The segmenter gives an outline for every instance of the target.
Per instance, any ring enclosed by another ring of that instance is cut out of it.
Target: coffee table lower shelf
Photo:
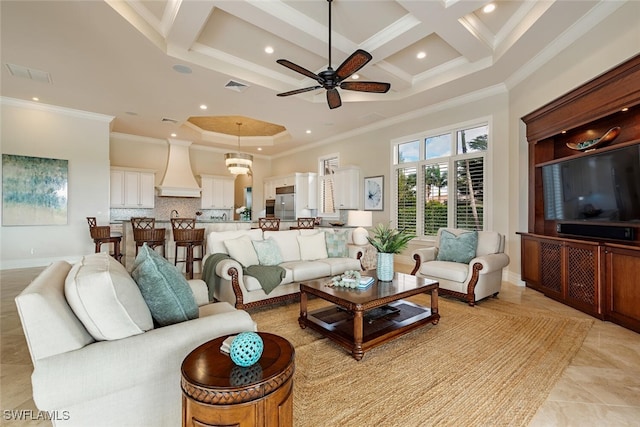
[[[393,338],[407,333],[428,323],[437,324],[440,316],[437,312],[433,313],[431,308],[422,306],[406,300],[398,300],[372,310],[361,312],[351,312],[341,307],[336,305],[311,312],[300,316],[299,321],[301,328],[308,327],[319,332],[350,351],[356,360],[361,360],[365,351],[387,342]],[[354,324],[359,316],[362,326],[361,343],[356,336],[359,327]],[[390,314],[378,313],[379,317],[370,315],[373,310],[386,310]]]

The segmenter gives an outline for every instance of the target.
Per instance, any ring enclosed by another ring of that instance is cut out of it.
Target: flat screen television
[[[640,144],[619,148],[542,166],[544,210],[546,220],[587,222],[592,223],[640,223]]]

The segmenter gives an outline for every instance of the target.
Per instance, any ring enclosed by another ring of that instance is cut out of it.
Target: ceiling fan
[[[323,88],[327,89],[326,90],[327,101],[330,109],[338,108],[342,105],[341,98],[337,88],[354,91],[378,93],[385,93],[391,88],[389,83],[366,81],[343,81],[363,67],[372,59],[372,55],[361,49],[357,50],[350,56],[335,70],[331,67],[331,6],[332,0],[327,0],[329,4],[329,51],[328,60],[329,64],[327,69],[316,74],[304,68],[285,59],[278,59],[276,62],[290,69],[317,81],[318,85],[276,94],[281,97],[294,95]]]

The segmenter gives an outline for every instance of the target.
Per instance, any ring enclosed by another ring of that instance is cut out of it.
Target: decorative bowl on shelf
[[[342,222],[330,222],[329,224],[336,227],[340,227],[344,226],[344,223]]]
[[[608,130],[602,137],[577,143],[566,143],[566,146],[574,150],[583,151],[597,148],[599,146],[603,146],[608,143],[612,141],[619,135],[621,128],[619,127],[615,127]]]

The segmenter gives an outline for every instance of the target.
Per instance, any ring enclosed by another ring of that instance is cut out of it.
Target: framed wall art
[[[376,176],[372,177],[364,177],[364,210],[383,210],[384,202],[383,198],[384,196],[384,176]]]
[[[2,226],[53,225],[67,225],[67,217],[68,160],[2,154],[2,208]]]

